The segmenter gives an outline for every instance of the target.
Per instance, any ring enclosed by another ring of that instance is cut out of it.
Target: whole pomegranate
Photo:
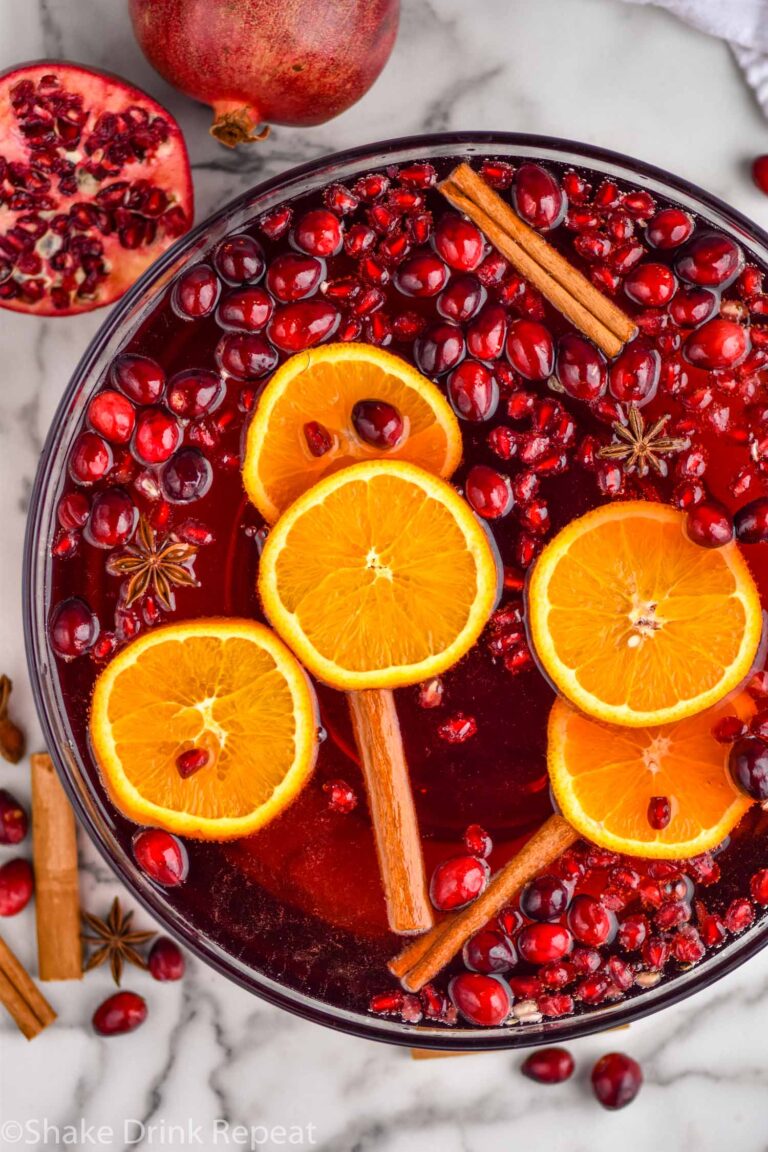
[[[147,58],[164,78],[186,94],[213,107],[214,117],[211,133],[227,147],[266,137],[269,128],[257,129],[266,122],[297,126],[319,125],[344,111],[365,94],[385,65],[394,44],[399,16],[399,0],[230,0],[128,0],[136,36]]]

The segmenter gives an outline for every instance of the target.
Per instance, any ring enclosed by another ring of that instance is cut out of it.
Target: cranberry
[[[241,331],[260,331],[268,322],[275,307],[271,298],[263,288],[253,287],[233,292],[222,299],[217,310],[217,321],[221,327]]]
[[[647,817],[650,827],[658,831],[665,829],[669,825],[672,813],[670,799],[664,795],[651,797],[647,810]]]
[[[484,929],[469,939],[463,948],[463,960],[466,967],[473,971],[488,974],[504,974],[514,967],[517,959],[513,944],[502,932],[491,929]]]
[[[136,993],[129,991],[119,991],[107,998],[95,1011],[92,1018],[92,1024],[95,1031],[105,1037],[128,1033],[137,1029],[147,1018],[147,1006],[145,1000]]]
[[[79,598],[73,597],[60,602],[53,611],[49,627],[52,647],[57,654],[66,660],[70,660],[80,656],[89,650],[98,638],[99,630],[99,622],[85,601]]]
[[[734,783],[739,790],[754,800],[761,801],[768,800],[768,747],[763,741],[753,738],[741,738],[732,745],[729,756],[729,770]]]
[[[542,324],[534,320],[518,319],[511,323],[506,342],[506,355],[513,368],[527,380],[545,380],[551,375],[554,365],[554,344],[550,331]]]
[[[763,906],[768,905],[768,869],[763,869],[754,873],[750,881],[750,892],[754,900]]]
[[[69,462],[69,472],[75,482],[84,485],[94,484],[106,475],[112,467],[114,458],[110,447],[105,440],[94,432],[85,431],[79,434],[74,443]]]
[[[689,288],[678,293],[669,305],[669,313],[674,323],[681,327],[696,327],[712,317],[718,308],[718,296],[710,290],[705,288]]]
[[[328,809],[344,816],[354,810],[358,803],[358,798],[353,788],[344,780],[335,779],[324,782],[323,791],[328,797]]]
[[[521,1072],[530,1079],[543,1084],[554,1084],[563,1082],[571,1077],[575,1068],[575,1062],[571,1054],[566,1049],[558,1047],[551,1047],[531,1052],[521,1064]]]
[[[149,877],[165,887],[172,887],[181,884],[186,879],[188,871],[188,859],[186,849],[181,841],[169,832],[158,828],[149,828],[136,833],[133,838],[133,851],[137,864]]]
[[[163,394],[166,380],[164,371],[155,361],[141,355],[125,353],[119,356],[113,361],[110,371],[112,384],[136,404],[143,405],[156,403]]]
[[[677,258],[675,267],[678,274],[684,279],[693,284],[711,287],[715,286],[724,287],[737,277],[743,266],[744,258],[742,250],[731,238],[719,232],[705,232],[694,238]]]
[[[658,351],[638,340],[625,348],[618,358],[611,364],[609,376],[609,389],[612,396],[620,402],[634,404],[639,407],[653,399],[657,390],[661,369],[661,357]]]
[[[138,510],[128,494],[120,488],[110,488],[96,495],[92,504],[89,518],[84,534],[89,543],[97,547],[108,549],[116,547],[126,543],[134,533],[138,520]]]
[[[447,386],[448,399],[457,415],[468,421],[482,422],[491,418],[497,409],[499,398],[499,387],[489,368],[476,360],[464,360],[450,375]]]
[[[133,454],[143,464],[159,464],[169,459],[177,449],[182,439],[182,431],[175,417],[159,406],[145,409],[138,415],[132,443]]]
[[[671,208],[660,210],[649,222],[646,234],[649,243],[659,249],[669,249],[677,247],[684,243],[692,236],[694,229],[694,221],[687,213],[680,209]]]
[[[733,742],[746,734],[747,730],[747,726],[741,719],[736,716],[725,716],[714,725],[712,731],[712,736],[717,742],[726,744]]]
[[[507,986],[499,977],[477,973],[462,973],[451,980],[449,987],[449,994],[455,1007],[468,1023],[478,1026],[489,1027],[501,1025],[508,1018],[512,1004],[512,999]]]
[[[570,892],[563,881],[553,876],[545,875],[532,880],[524,887],[520,895],[520,907],[525,916],[536,921],[550,921],[558,919],[566,910],[570,902]]]
[[[114,390],[106,389],[95,396],[88,405],[87,418],[91,428],[112,443],[127,443],[132,435],[135,419],[135,412],[133,406],[125,396]]]
[[[281,350],[288,353],[295,353],[317,345],[332,336],[339,324],[340,316],[337,310],[327,302],[310,300],[286,305],[278,309],[273,316],[268,327],[269,338]]]
[[[269,267],[266,279],[267,288],[278,301],[286,303],[301,300],[314,295],[325,275],[325,265],[323,261],[311,256],[302,255],[297,253],[287,253],[276,258]]]
[[[414,352],[418,368],[427,375],[443,375],[456,366],[465,355],[465,341],[461,330],[457,325],[447,322],[431,324],[414,344]]]
[[[366,443],[381,450],[392,450],[402,442],[405,434],[405,425],[402,415],[396,407],[385,401],[373,399],[357,401],[352,410],[351,419],[358,436]]]
[[[263,249],[257,240],[246,234],[237,234],[222,241],[217,248],[214,257],[214,265],[223,279],[232,284],[250,284],[256,282],[263,273],[265,264]]]
[[[7,862],[0,867],[0,916],[5,917],[14,916],[23,910],[31,899],[34,887],[34,876],[31,864],[26,858],[15,858]]]
[[[643,1074],[640,1066],[635,1060],[621,1053],[609,1053],[598,1060],[592,1069],[591,1080],[594,1093],[600,1104],[606,1109],[615,1110],[625,1107],[635,1099],[643,1082]]]
[[[19,843],[25,838],[28,828],[28,819],[26,811],[10,792],[4,789],[0,789],[0,845],[14,845]]]
[[[615,915],[601,904],[595,897],[586,894],[577,896],[573,901],[568,913],[568,924],[575,938],[581,942],[593,947],[599,947],[613,940],[617,930],[617,923]]]
[[[183,977],[185,970],[185,959],[177,944],[172,940],[166,937],[160,937],[153,944],[148,956],[148,968],[154,979],[163,982],[176,981]]]
[[[465,481],[465,492],[467,500],[476,513],[486,519],[495,519],[505,516],[513,507],[513,498],[509,478],[494,469],[484,465],[475,465],[470,469]]]
[[[439,864],[434,870],[430,884],[430,898],[434,906],[441,911],[447,911],[463,907],[482,893],[486,887],[490,873],[489,866],[485,861],[469,855],[451,858]]]
[[[768,195],[768,155],[763,154],[755,158],[752,164],[752,174],[753,182],[759,190]]]
[[[519,215],[533,227],[541,231],[549,231],[558,225],[564,217],[567,204],[562,189],[556,178],[545,168],[535,163],[525,162],[518,168],[514,178],[512,193],[514,204]]]
[[[213,477],[211,464],[196,448],[188,447],[180,450],[164,465],[160,477],[163,491],[167,499],[175,503],[187,503],[203,497],[209,491]]]
[[[743,544],[754,544],[768,541],[768,497],[761,497],[745,505],[737,511],[734,517],[735,534],[738,541]]]
[[[517,936],[517,945],[520,956],[528,963],[542,965],[560,960],[571,951],[573,943],[571,932],[561,925],[552,923],[535,923],[523,928]]]
[[[176,768],[179,774],[182,779],[188,779],[207,765],[210,760],[210,754],[206,749],[202,748],[192,747],[180,753],[176,759]]]
[[[446,264],[436,255],[428,250],[414,254],[400,266],[394,280],[399,291],[405,295],[419,298],[436,296],[446,285],[449,273]]]
[[[192,369],[176,373],[169,382],[166,402],[169,409],[177,416],[183,419],[194,420],[217,409],[226,395],[226,388],[222,379],[217,373],[201,369]]]
[[[607,383],[606,362],[601,352],[582,336],[567,334],[561,338],[558,349],[556,374],[559,382],[568,395],[581,400],[594,401],[605,393]]]
[[[324,257],[334,255],[340,251],[342,244],[342,234],[340,222],[332,212],[326,209],[312,209],[304,214],[298,221],[293,232],[293,240],[297,247],[310,255]]]
[[[449,283],[437,300],[437,312],[446,319],[461,323],[465,322],[473,318],[480,310],[487,298],[487,290],[475,276],[465,275],[456,278]]]
[[[238,380],[246,380],[257,379],[270,373],[277,365],[277,353],[263,335],[253,333],[230,332],[222,336],[216,347],[215,356],[217,364],[222,372]]]
[[[470,854],[484,859],[489,857],[493,847],[493,843],[489,834],[478,824],[472,824],[467,827],[463,837],[465,846]]]
[[[750,351],[751,343],[748,329],[731,320],[716,317],[695,330],[687,339],[684,346],[684,355],[689,362],[701,368],[712,370],[733,368],[740,365]]]
[[[494,304],[487,304],[467,330],[467,349],[472,356],[484,361],[491,361],[496,359],[500,356],[503,349],[507,326],[506,311],[502,306]]]
[[[734,538],[734,524],[727,510],[716,501],[705,501],[688,510],[686,515],[685,526],[687,536],[694,543],[705,548],[718,548],[728,543]]]
[[[624,282],[624,289],[629,298],[639,304],[651,307],[661,307],[669,303],[676,291],[677,282],[673,273],[666,265],[655,263],[639,264],[629,273]]]
[[[57,516],[59,523],[64,529],[71,530],[82,527],[88,519],[90,504],[86,495],[77,491],[72,491],[62,497],[57,508]]]
[[[172,294],[172,305],[177,314],[184,319],[201,319],[212,314],[217,304],[221,288],[220,282],[212,268],[205,264],[198,264],[182,272],[175,284]]]
[[[434,238],[435,249],[450,267],[458,271],[466,272],[473,271],[482,261],[485,250],[485,243],[482,233],[474,224],[453,213],[446,213],[441,217],[436,226]]]

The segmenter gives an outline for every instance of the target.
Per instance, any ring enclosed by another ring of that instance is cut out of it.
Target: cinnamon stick
[[[577,832],[560,815],[552,815],[527,842],[518,854],[493,876],[485,892],[471,904],[437,924],[434,929],[410,944],[389,963],[390,971],[400,979],[402,987],[409,992],[417,992],[444,968],[469,938],[498,913],[524,885],[555,859],[578,838]]]
[[[399,934],[425,933],[434,923],[428,894],[419,832],[394,697],[390,690],[379,689],[349,693],[348,698],[354,733],[363,771],[390,929]]]
[[[0,936],[0,1001],[6,1008],[27,1040],[32,1039],[56,1019],[56,1013],[42,995],[21,963],[2,938]]]
[[[438,188],[452,204],[476,223],[492,243],[545,298],[610,357],[616,357],[626,342],[636,334],[637,328],[631,318],[601,292],[576,268],[543,237],[523,221],[514,211],[469,165],[461,163]]]
[[[40,752],[31,756],[33,827],[33,849],[36,891],[36,913],[39,975],[43,981],[82,978],[82,954],[78,884],[76,831],[74,814],[49,756]]]

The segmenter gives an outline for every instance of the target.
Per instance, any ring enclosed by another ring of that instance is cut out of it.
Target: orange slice
[[[120,652],[102,672],[95,686],[90,722],[92,747],[111,798],[122,812],[139,823],[159,826],[189,837],[210,840],[227,840],[248,835],[277,816],[295,797],[313,770],[317,748],[317,718],[314,694],[305,672],[279,638],[262,624],[239,619],[199,619],[193,622],[153,629]],[[209,762],[185,778],[178,769],[178,756],[193,749],[206,751]]]
[[[707,709],[739,685],[751,668],[761,638],[762,620],[758,590],[736,543],[709,550],[691,543],[683,532],[684,515],[670,506],[634,500],[603,506],[570,523],[544,549],[532,573],[528,590],[528,619],[533,646],[544,669],[559,690],[585,713],[619,725],[644,726],[671,722]]]
[[[398,446],[386,452],[387,458],[409,460],[445,478],[453,474],[462,457],[462,440],[457,418],[437,387],[400,358],[373,346],[353,343],[337,343],[309,350],[286,361],[273,376],[261,396],[248,430],[243,476],[247,494],[270,524],[301,494],[324,476],[355,462],[380,457],[383,452],[358,438],[352,422],[352,409],[359,400],[383,400],[395,406],[403,417],[406,432]],[[333,445],[321,457],[311,454],[304,426],[320,424]]]
[[[450,485],[411,463],[381,460],[357,464],[328,476],[291,505],[268,535],[260,563],[259,588],[267,616],[306,667],[321,680],[347,690],[393,687],[418,682],[448,669],[473,645],[494,607],[498,591],[498,566],[491,540],[466,503]]]
[[[584,715],[560,698],[556,701],[550,714],[548,756],[550,778],[555,798],[564,816],[579,833],[600,846],[628,855],[676,859],[698,855],[720,844],[750,807],[751,801],[736,790],[729,777],[727,765],[730,746],[716,742],[711,729],[723,716],[736,715],[745,720],[754,712],[754,702],[744,693],[707,711],[672,724],[641,729],[606,725]],[[655,830],[647,820],[650,798],[664,796],[671,802],[671,818],[665,829]]]

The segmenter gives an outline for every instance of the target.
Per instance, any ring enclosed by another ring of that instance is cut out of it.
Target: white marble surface
[[[99,1040],[87,1027],[90,1014],[110,988],[103,969],[78,986],[49,986],[61,1020],[30,1045],[0,1019],[0,1148],[15,1147],[13,1122],[106,1125],[100,1146],[140,1148],[236,1146],[237,1134],[214,1131],[215,1120],[248,1125],[304,1125],[304,1142],[335,1152],[500,1152],[515,1148],[576,1152],[658,1148],[662,1152],[758,1152],[768,1147],[764,1029],[768,1031],[768,957],[767,952],[708,992],[616,1035],[588,1038],[573,1045],[579,1072],[570,1085],[547,1092],[516,1074],[520,1056],[499,1054],[414,1063],[406,1052],[332,1033],[272,1009],[195,963],[182,985],[160,986],[141,973],[129,983],[149,999],[150,1020],[136,1035],[109,1042]],[[191,147],[200,218],[263,177],[340,147],[423,130],[475,128],[535,131],[592,141],[668,167],[719,194],[768,227],[768,201],[751,187],[745,171],[749,158],[768,149],[768,130],[726,47],[678,24],[663,10],[590,0],[405,0],[401,33],[393,59],[367,99],[333,123],[305,132],[282,129],[245,155],[227,153],[206,136],[207,111],[176,96],[146,65],[132,39],[124,0],[0,0],[0,67],[42,56],[67,57],[122,72],[151,91],[179,116]],[[15,703],[36,747],[39,736],[26,678],[20,612],[21,551],[27,498],[43,437],[70,372],[104,314],[47,322],[0,311],[0,551],[0,665],[17,683]],[[586,1082],[593,1058],[618,1046],[643,1061],[647,1081],[639,1101],[623,1113],[608,1116],[591,1100]],[[105,908],[118,885],[82,836],[84,904]],[[34,966],[34,929],[31,909],[1,927],[24,960]],[[27,767],[0,765],[0,783],[28,796]],[[20,1131],[21,1146],[58,1147],[55,1130],[39,1136],[28,1126]],[[122,1130],[126,1118],[157,1127],[142,1138],[138,1123]],[[96,1136],[87,1132],[79,1147],[99,1146]],[[170,1125],[191,1126],[184,1141]]]

